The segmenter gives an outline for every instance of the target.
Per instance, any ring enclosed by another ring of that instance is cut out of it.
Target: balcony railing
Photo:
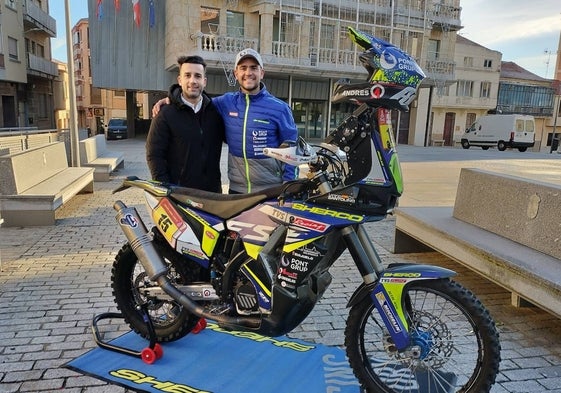
[[[320,71],[333,71],[340,67],[347,72],[363,72],[362,66],[359,69],[355,67],[357,53],[353,51],[339,51],[335,49],[323,48],[318,49],[314,48],[305,53],[301,51],[298,44],[293,42],[272,41],[272,54],[267,54],[261,53],[265,61],[273,65],[285,65],[314,67]],[[210,60],[219,60],[225,63],[229,63],[233,62],[233,55],[244,48],[249,48],[259,49],[259,40],[257,39],[224,36],[220,35],[200,33],[192,37],[197,41],[198,47],[202,52],[208,52],[204,56]]]
[[[213,52],[218,52],[231,54],[235,54],[245,48],[253,48],[257,50],[258,43],[258,39],[251,39],[240,37],[231,37],[222,35],[206,34],[201,34],[196,36],[199,48],[204,51]]]
[[[46,76],[50,76],[54,77],[58,76],[58,69],[57,65],[53,62],[49,60],[36,56],[30,53],[27,54],[28,60],[28,65],[27,63],[28,73],[29,73],[44,77]]]
[[[432,85],[436,85],[436,81],[451,81],[455,80],[455,71],[456,65],[454,61],[443,59],[436,60],[426,60],[424,67],[422,67],[425,72],[427,77],[426,84]]]
[[[24,1],[24,19],[32,24],[35,28],[39,28],[46,32],[50,37],[56,37],[56,20],[52,17],[46,12],[42,10],[39,6],[30,1]]]
[[[450,5],[435,3],[430,8],[427,12],[427,19],[433,26],[439,28],[444,31],[456,31],[462,28],[460,18],[460,14],[461,8]]]

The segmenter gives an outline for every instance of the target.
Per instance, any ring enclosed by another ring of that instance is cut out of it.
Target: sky
[[[556,62],[561,30],[561,0],[462,0],[461,24],[465,27],[458,32],[465,37],[489,49],[501,52],[503,61],[511,61],[540,77],[552,79]],[[58,60],[66,61],[66,53],[65,0],[49,0],[50,14],[57,20],[57,37],[52,40],[52,57]],[[75,25],[79,19],[88,17],[87,6],[87,0],[69,0],[71,25]],[[112,6],[112,0],[105,0],[106,6]]]
[[[543,78],[553,79],[561,30],[561,0],[461,0],[461,22],[464,27],[459,33],[464,37],[489,49],[501,52],[503,61],[511,61],[531,72]]]

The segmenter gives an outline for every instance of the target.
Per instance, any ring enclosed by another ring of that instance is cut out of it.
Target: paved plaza
[[[137,207],[141,215],[146,218],[141,190],[129,190],[116,194],[111,194],[125,176],[149,177],[144,158],[144,140],[140,138],[120,141],[108,141],[108,149],[125,152],[125,167],[113,175],[111,182],[95,182],[95,193],[76,196],[57,211],[57,225],[49,227],[25,228],[0,228],[0,393],[17,392],[61,392],[78,393],[125,392],[129,390],[62,368],[64,364],[96,346],[90,328],[92,317],[103,312],[116,311],[110,288],[111,264],[126,239],[116,224],[113,203],[119,198],[128,205]],[[501,370],[492,393],[515,392],[561,392],[561,320],[537,308],[515,308],[510,305],[510,293],[437,253],[393,255],[394,218],[389,217],[380,223],[369,224],[368,231],[386,262],[414,261],[448,267],[458,272],[457,280],[476,293],[493,315],[501,335],[502,353]],[[400,206],[453,206],[460,167],[478,167],[526,176],[561,184],[561,154],[471,149],[404,147],[399,148],[405,180],[405,194],[400,200]],[[347,301],[360,282],[360,276],[346,252],[332,268],[333,282],[313,312],[290,336],[329,345],[343,345]],[[118,320],[109,326],[115,336],[129,329]],[[551,274],[560,274],[561,268]]]

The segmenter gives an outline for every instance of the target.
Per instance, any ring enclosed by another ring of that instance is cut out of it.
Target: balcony
[[[423,81],[423,85],[428,86],[437,86],[442,83],[449,84],[455,80],[455,69],[456,65],[454,61],[450,60],[442,59],[437,59],[433,60],[426,60],[424,66],[422,68],[426,75],[426,79]]]
[[[433,29],[438,29],[444,32],[457,31],[462,28],[460,18],[460,14],[461,8],[439,3],[433,3],[427,11],[426,20],[431,24]]]
[[[49,60],[36,56],[28,52],[27,57],[27,73],[31,75],[52,79],[58,75],[58,69],[57,65],[53,62]]]
[[[298,74],[308,74],[339,77],[343,76],[351,78],[362,78],[365,72],[358,60],[359,52],[339,50],[328,48],[312,48],[305,53],[299,48],[298,43],[292,42],[272,41],[272,54],[267,54],[261,51],[262,58],[266,64],[267,71],[280,72],[298,71]],[[191,37],[196,40],[200,54],[209,62],[215,61],[217,66],[227,69],[233,69],[234,55],[239,51],[248,47],[259,50],[259,40],[255,38],[230,37],[220,35],[199,33]]]
[[[46,12],[42,10],[39,6],[30,1],[25,1],[24,3],[23,12],[24,22],[26,22],[26,29],[39,29],[43,31],[52,38],[56,37],[56,20],[52,17]]]

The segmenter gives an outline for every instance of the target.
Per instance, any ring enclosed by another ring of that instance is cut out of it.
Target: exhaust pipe
[[[147,230],[136,209],[127,207],[122,201],[116,201],[113,207],[117,212],[116,219],[121,229],[125,235],[132,249],[138,258],[140,262],[146,271],[150,280],[155,281],[161,276],[167,274],[167,265],[155,249]]]
[[[228,327],[233,329],[241,327],[256,329],[260,327],[260,319],[248,317],[232,317],[210,313],[187,296],[171,283],[166,275],[167,271],[167,265],[163,259],[156,250],[149,235],[146,227],[140,217],[136,209],[127,207],[122,201],[116,201],[113,207],[117,212],[116,219],[139,261],[142,265],[151,281],[156,282],[166,293],[183,306],[191,313],[199,317],[213,320],[223,326]]]

